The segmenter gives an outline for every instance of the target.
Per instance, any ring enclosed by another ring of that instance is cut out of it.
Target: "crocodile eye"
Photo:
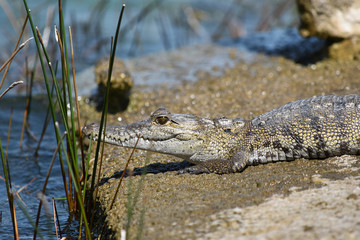
[[[169,118],[165,116],[160,116],[155,119],[156,123],[162,125],[166,124],[169,120]]]

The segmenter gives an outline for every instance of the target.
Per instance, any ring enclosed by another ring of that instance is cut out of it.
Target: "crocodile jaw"
[[[106,131],[101,140],[107,143],[129,148],[133,148],[137,142],[136,148],[146,150],[173,155],[184,159],[188,159],[196,153],[203,144],[203,139],[199,138],[197,129],[166,126],[159,126],[155,125],[149,120],[139,122],[120,126],[110,126],[106,128]],[[99,125],[94,123],[88,125],[83,128],[83,133],[90,138],[92,134],[93,140],[98,140]]]

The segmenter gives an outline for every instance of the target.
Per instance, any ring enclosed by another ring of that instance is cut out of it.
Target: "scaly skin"
[[[343,155],[360,155],[360,95],[332,96],[316,97],[292,102],[250,120],[221,118],[211,119],[188,114],[174,114],[163,108],[156,110],[147,120],[126,125],[106,127],[105,142],[125,147],[133,148],[139,136],[138,148],[173,155],[196,164],[179,172],[181,173],[208,173],[213,172],[222,174],[241,171],[248,165],[286,160],[294,160],[299,158],[314,159],[322,159],[327,157]],[[97,140],[99,128],[98,124],[90,124],[83,128],[84,134]]]

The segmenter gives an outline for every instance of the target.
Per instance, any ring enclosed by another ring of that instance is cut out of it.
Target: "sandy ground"
[[[108,208],[131,150],[114,146],[106,145],[101,175],[102,182],[99,187],[98,206],[98,227],[105,220],[109,228],[107,236],[119,240],[122,229],[130,226],[127,233],[133,240],[140,234],[145,239],[336,239],[360,239],[360,156],[350,156],[335,157],[323,160],[298,160],[290,162],[282,162],[248,167],[241,173],[222,175],[213,174],[191,175],[178,175],[177,171],[187,165],[178,158],[137,150],[130,164],[130,168],[134,170],[135,176],[125,178],[113,208]],[[246,54],[234,49],[223,47],[223,52],[228,53],[232,59],[239,59],[235,65],[230,67],[222,66],[213,70],[221,72],[220,76],[214,76],[205,71],[196,71],[197,82],[186,82],[170,87],[165,84],[149,87],[135,85],[131,95],[128,110],[122,113],[108,116],[109,124],[119,124],[133,122],[144,119],[159,107],[167,107],[170,111],[178,113],[190,113],[213,118],[222,116],[243,118],[248,119],[291,101],[316,95],[360,93],[360,62],[351,60],[325,60],[312,65],[303,66],[281,57],[273,57],[256,54],[252,55],[251,60],[240,58]],[[87,122],[100,122],[100,114],[95,111],[93,106],[82,104],[82,117]],[[127,203],[137,201],[129,222]],[[192,56],[196,55],[196,46],[182,50],[191,51]],[[165,58],[161,58],[158,65],[164,65]],[[146,175],[140,176],[146,165]],[[195,63],[193,58],[188,69]],[[141,232],[138,225],[144,224]],[[187,68],[182,68],[186,76]],[[136,198],[138,188],[140,192]]]

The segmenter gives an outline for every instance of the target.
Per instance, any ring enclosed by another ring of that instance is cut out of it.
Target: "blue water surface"
[[[20,140],[26,100],[24,97],[0,98],[0,137],[4,151],[8,146],[8,161],[13,191],[18,193],[17,201],[23,206],[33,221],[35,221],[39,202],[39,194],[41,191],[54,153],[57,145],[51,121],[48,127],[38,152],[38,156],[35,156],[35,149],[37,148],[45,119],[47,104],[46,98],[42,97],[37,97],[32,100],[31,110],[29,118],[29,131],[24,133],[22,147],[20,147]],[[53,218],[51,198],[65,198],[65,196],[58,157],[52,169],[45,195],[47,200],[43,203],[49,203],[42,211],[39,227],[43,236],[47,239],[55,239],[55,234]],[[2,214],[2,220],[0,223],[0,239],[11,239],[13,235],[12,224],[6,190],[5,183],[2,178],[0,181],[0,210]],[[33,227],[26,215],[21,209],[19,204],[16,204],[16,212],[20,238],[26,238],[31,237],[33,233]],[[65,201],[56,201],[57,208],[60,219],[60,224],[65,224],[68,220],[67,207]],[[8,131],[8,127],[11,111],[13,112],[9,142],[7,145]],[[2,166],[0,175],[4,177]]]

